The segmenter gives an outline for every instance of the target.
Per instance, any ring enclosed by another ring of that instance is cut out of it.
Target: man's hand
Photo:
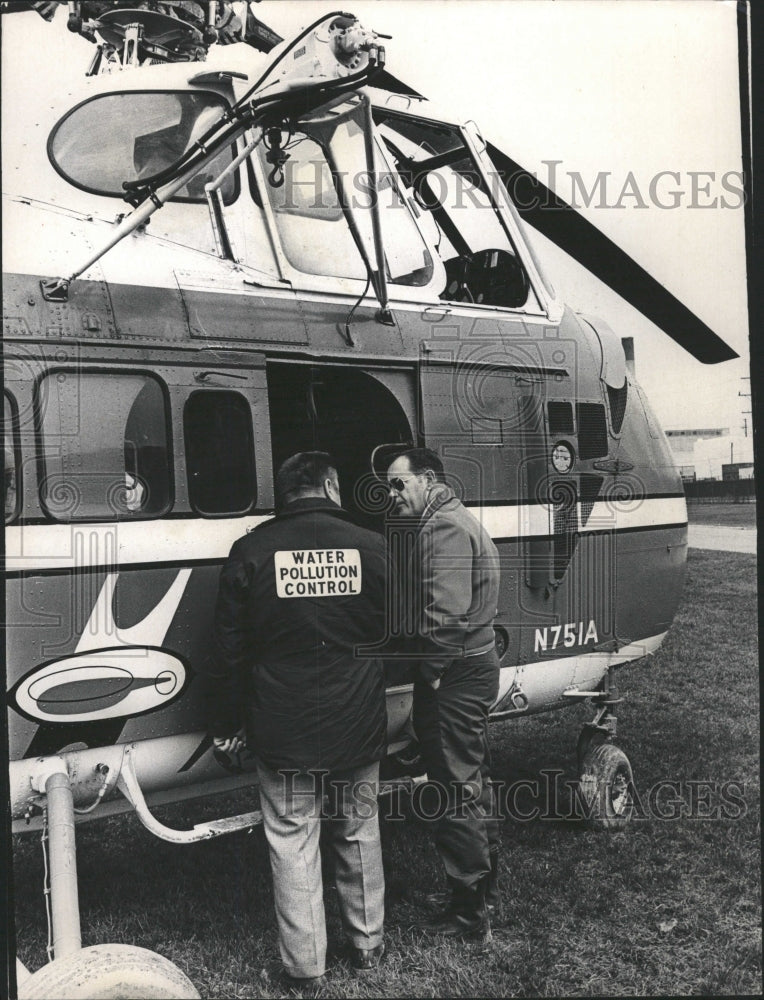
[[[213,742],[215,750],[219,750],[225,753],[237,753],[246,748],[246,742],[242,730],[238,733],[229,737],[213,737]]]
[[[437,690],[440,686],[442,678],[438,677],[428,682],[433,690]]]

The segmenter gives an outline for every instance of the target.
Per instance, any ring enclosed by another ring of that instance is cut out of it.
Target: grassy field
[[[626,832],[593,833],[574,820],[505,820],[503,835],[503,899],[492,946],[483,952],[453,943],[424,944],[413,926],[424,911],[424,896],[444,883],[426,825],[412,821],[384,823],[388,891],[386,960],[379,970],[361,979],[336,958],[321,995],[329,997],[479,996],[722,995],[761,994],[759,727],[754,556],[692,550],[685,597],[675,626],[654,658],[624,669],[618,741],[631,759],[637,789],[648,813],[649,791],[665,781],[680,782],[675,797],[689,814],[677,819],[635,818]],[[84,944],[121,941],[154,949],[178,963],[206,999],[282,996],[267,855],[261,829],[183,848],[155,840],[132,815],[81,827],[77,837]],[[575,777],[575,744],[581,723],[591,716],[591,707],[580,706],[565,712],[494,725],[492,737],[495,777],[538,779],[543,768],[558,768],[566,779]],[[41,888],[43,876],[39,837],[18,840],[15,881],[20,959],[33,969],[44,963],[46,926]],[[164,820],[179,827],[220,813],[220,803],[208,802],[162,809]],[[327,890],[330,938],[339,938],[338,912],[331,890]],[[253,807],[245,792],[225,801],[226,814]],[[665,785],[656,805],[669,812],[672,789]],[[702,818],[719,805],[727,817]]]
[[[692,502],[687,504],[689,523],[708,524],[738,527],[756,527],[756,503],[700,503]]]

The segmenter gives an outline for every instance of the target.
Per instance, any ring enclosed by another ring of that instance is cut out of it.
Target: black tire
[[[590,744],[583,757],[579,778],[580,804],[583,810],[583,817],[589,828],[603,830],[621,830],[630,822],[634,807],[632,796],[633,778],[630,764],[624,752],[611,742]]]
[[[580,774],[587,753],[592,746],[606,742],[609,738],[608,734],[588,725],[583,727],[578,739],[576,748],[578,768]]]

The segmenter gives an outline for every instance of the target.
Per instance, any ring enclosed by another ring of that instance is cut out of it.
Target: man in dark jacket
[[[281,955],[288,978],[301,981],[319,979],[325,971],[326,937],[319,844],[321,802],[327,793],[338,812],[331,825],[338,901],[353,963],[359,970],[375,967],[383,951],[384,884],[376,803],[380,758],[385,754],[386,730],[385,687],[381,662],[358,654],[355,649],[378,642],[384,633],[386,560],[383,538],[352,523],[341,507],[337,473],[326,453],[307,451],[284,462],[276,477],[277,515],[235,542],[221,574],[215,620],[215,651],[207,672],[210,690],[210,729],[219,748],[235,749],[243,711],[249,748],[256,754],[264,827],[270,850]]]
[[[443,464],[435,453],[422,447],[401,453],[390,465],[386,475],[402,530],[411,536],[410,545],[400,544],[411,553],[407,570],[401,567],[396,576],[404,578],[404,597],[400,610],[404,646],[415,659],[413,722],[429,780],[441,795],[441,814],[435,829],[436,846],[443,861],[451,891],[451,902],[439,917],[422,925],[427,933],[490,938],[489,904],[497,891],[499,825],[492,800],[487,739],[487,714],[498,693],[499,665],[492,623],[497,612],[500,573],[498,552],[487,532],[444,482]]]

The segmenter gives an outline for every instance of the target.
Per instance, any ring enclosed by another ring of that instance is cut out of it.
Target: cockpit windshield
[[[64,178],[76,186],[97,194],[124,197],[123,182],[147,178],[170,166],[219,119],[226,106],[222,98],[210,93],[128,91],[97,96],[76,107],[56,125],[49,140],[48,151],[53,165]],[[219,175],[232,158],[231,148],[224,150],[173,196],[180,200],[205,201],[204,185]],[[222,193],[225,204],[236,198],[236,176],[235,172],[223,181]]]

